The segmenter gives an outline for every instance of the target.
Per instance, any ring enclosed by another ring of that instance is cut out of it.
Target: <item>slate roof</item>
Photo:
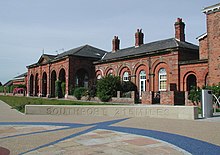
[[[56,56],[54,59],[58,59],[66,56],[71,55],[83,57],[88,57],[92,58],[101,59],[104,55],[106,52],[106,51],[93,47],[89,45],[86,45],[76,48],[70,50],[62,53]]]
[[[13,78],[15,79],[19,78],[23,78],[23,77],[27,76],[27,72],[22,74],[21,74]]]
[[[14,81],[10,80],[3,85],[5,87],[10,86],[14,83],[12,82]]]
[[[81,46],[77,48],[72,49],[57,55],[53,55],[45,54],[42,55],[37,63],[27,66],[27,68],[37,66],[41,64],[41,62],[42,58],[46,58],[47,62],[45,63],[53,62],[61,59],[67,56],[76,56],[89,58],[93,58],[99,60],[106,54],[106,51],[99,49],[89,45],[83,45],[85,46]]]
[[[159,51],[161,52],[165,51],[169,49],[178,48],[183,48],[190,49],[198,51],[199,49],[199,47],[198,46],[187,42],[183,42],[178,40],[174,38],[169,38],[171,39],[167,39],[144,44],[138,47],[131,47],[119,50],[115,52],[110,52],[105,55],[103,59],[97,62],[96,63],[108,61],[112,60],[123,59],[125,58],[139,56],[145,54],[152,54]]]

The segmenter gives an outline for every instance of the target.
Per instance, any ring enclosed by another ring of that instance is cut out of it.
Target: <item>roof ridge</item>
[[[87,45],[81,46],[82,47],[73,54],[76,54],[80,52],[80,51],[87,47],[91,47],[90,46],[86,44]]]

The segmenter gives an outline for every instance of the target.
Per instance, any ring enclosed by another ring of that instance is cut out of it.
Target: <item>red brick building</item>
[[[84,45],[86,46],[79,47],[65,52],[58,55],[53,55],[43,54],[37,63],[27,66],[28,70],[28,74],[27,93],[28,96],[32,96],[55,97],[55,83],[58,79],[65,84],[65,92],[62,94],[68,95],[72,88],[78,86],[83,87],[87,87],[94,80],[95,76],[95,68],[93,62],[98,60],[102,58],[106,52],[88,45]]]
[[[135,41],[134,46],[123,49],[120,49],[120,41],[117,35],[112,40],[112,52],[106,52],[87,45],[68,51],[56,56],[43,54],[38,62],[32,65],[28,66],[28,95],[49,96],[55,96],[55,81],[58,79],[66,83],[66,90],[65,94],[67,95],[72,87],[79,86],[87,86],[95,80],[100,78],[109,74],[120,76],[122,80],[126,81],[131,80],[138,88],[139,96],[141,99],[144,91],[145,95],[151,92],[162,92],[161,96],[167,97],[171,94],[176,95],[180,92],[189,91],[192,86],[197,86],[201,87],[207,85],[218,84],[220,81],[220,11],[220,3],[215,5],[208,7],[203,10],[207,17],[207,32],[199,37],[198,36],[199,46],[193,44],[186,41],[185,36],[185,24],[180,17],[178,18],[174,25],[175,37],[144,44],[144,35],[141,29],[138,29],[135,35]],[[144,104],[145,99],[142,99]]]
[[[96,67],[96,74],[97,78],[111,74],[119,76],[124,80],[130,80],[136,84],[138,88],[140,99],[142,96],[142,92],[156,92],[158,91],[163,92],[164,96],[169,96],[169,93],[164,92],[172,92],[173,96],[177,92],[189,91],[192,86],[197,86],[201,88],[202,86],[207,85],[218,84],[220,80],[220,10],[220,3],[206,8],[202,11],[207,15],[207,32],[199,37],[198,38],[200,48],[196,45],[186,42],[185,37],[185,25],[182,20],[183,19],[178,18],[174,25],[175,29],[175,37],[169,39],[143,44],[144,35],[140,29],[135,34],[135,41],[134,46],[124,49],[120,49],[120,41],[116,35],[112,42],[112,52],[108,53],[103,59],[95,63]],[[146,102],[152,102],[152,93],[148,93],[145,96]]]

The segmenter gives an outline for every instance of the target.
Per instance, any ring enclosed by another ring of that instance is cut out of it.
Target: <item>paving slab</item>
[[[13,109],[12,108],[0,100],[0,146],[2,149],[9,150],[11,154],[83,154],[199,154],[209,154],[217,155],[220,151],[220,139],[219,134],[220,124],[219,117],[209,118],[211,119],[187,120],[166,119],[158,118],[137,118],[115,117],[98,117],[92,116],[88,117],[84,116],[60,116],[38,115],[25,115]]]

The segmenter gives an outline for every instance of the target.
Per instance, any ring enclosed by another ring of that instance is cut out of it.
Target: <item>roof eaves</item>
[[[220,11],[220,3],[204,8],[202,11],[203,13],[208,14],[214,12]]]
[[[198,40],[200,40],[206,37],[207,36],[207,32],[201,35],[196,38]]]

